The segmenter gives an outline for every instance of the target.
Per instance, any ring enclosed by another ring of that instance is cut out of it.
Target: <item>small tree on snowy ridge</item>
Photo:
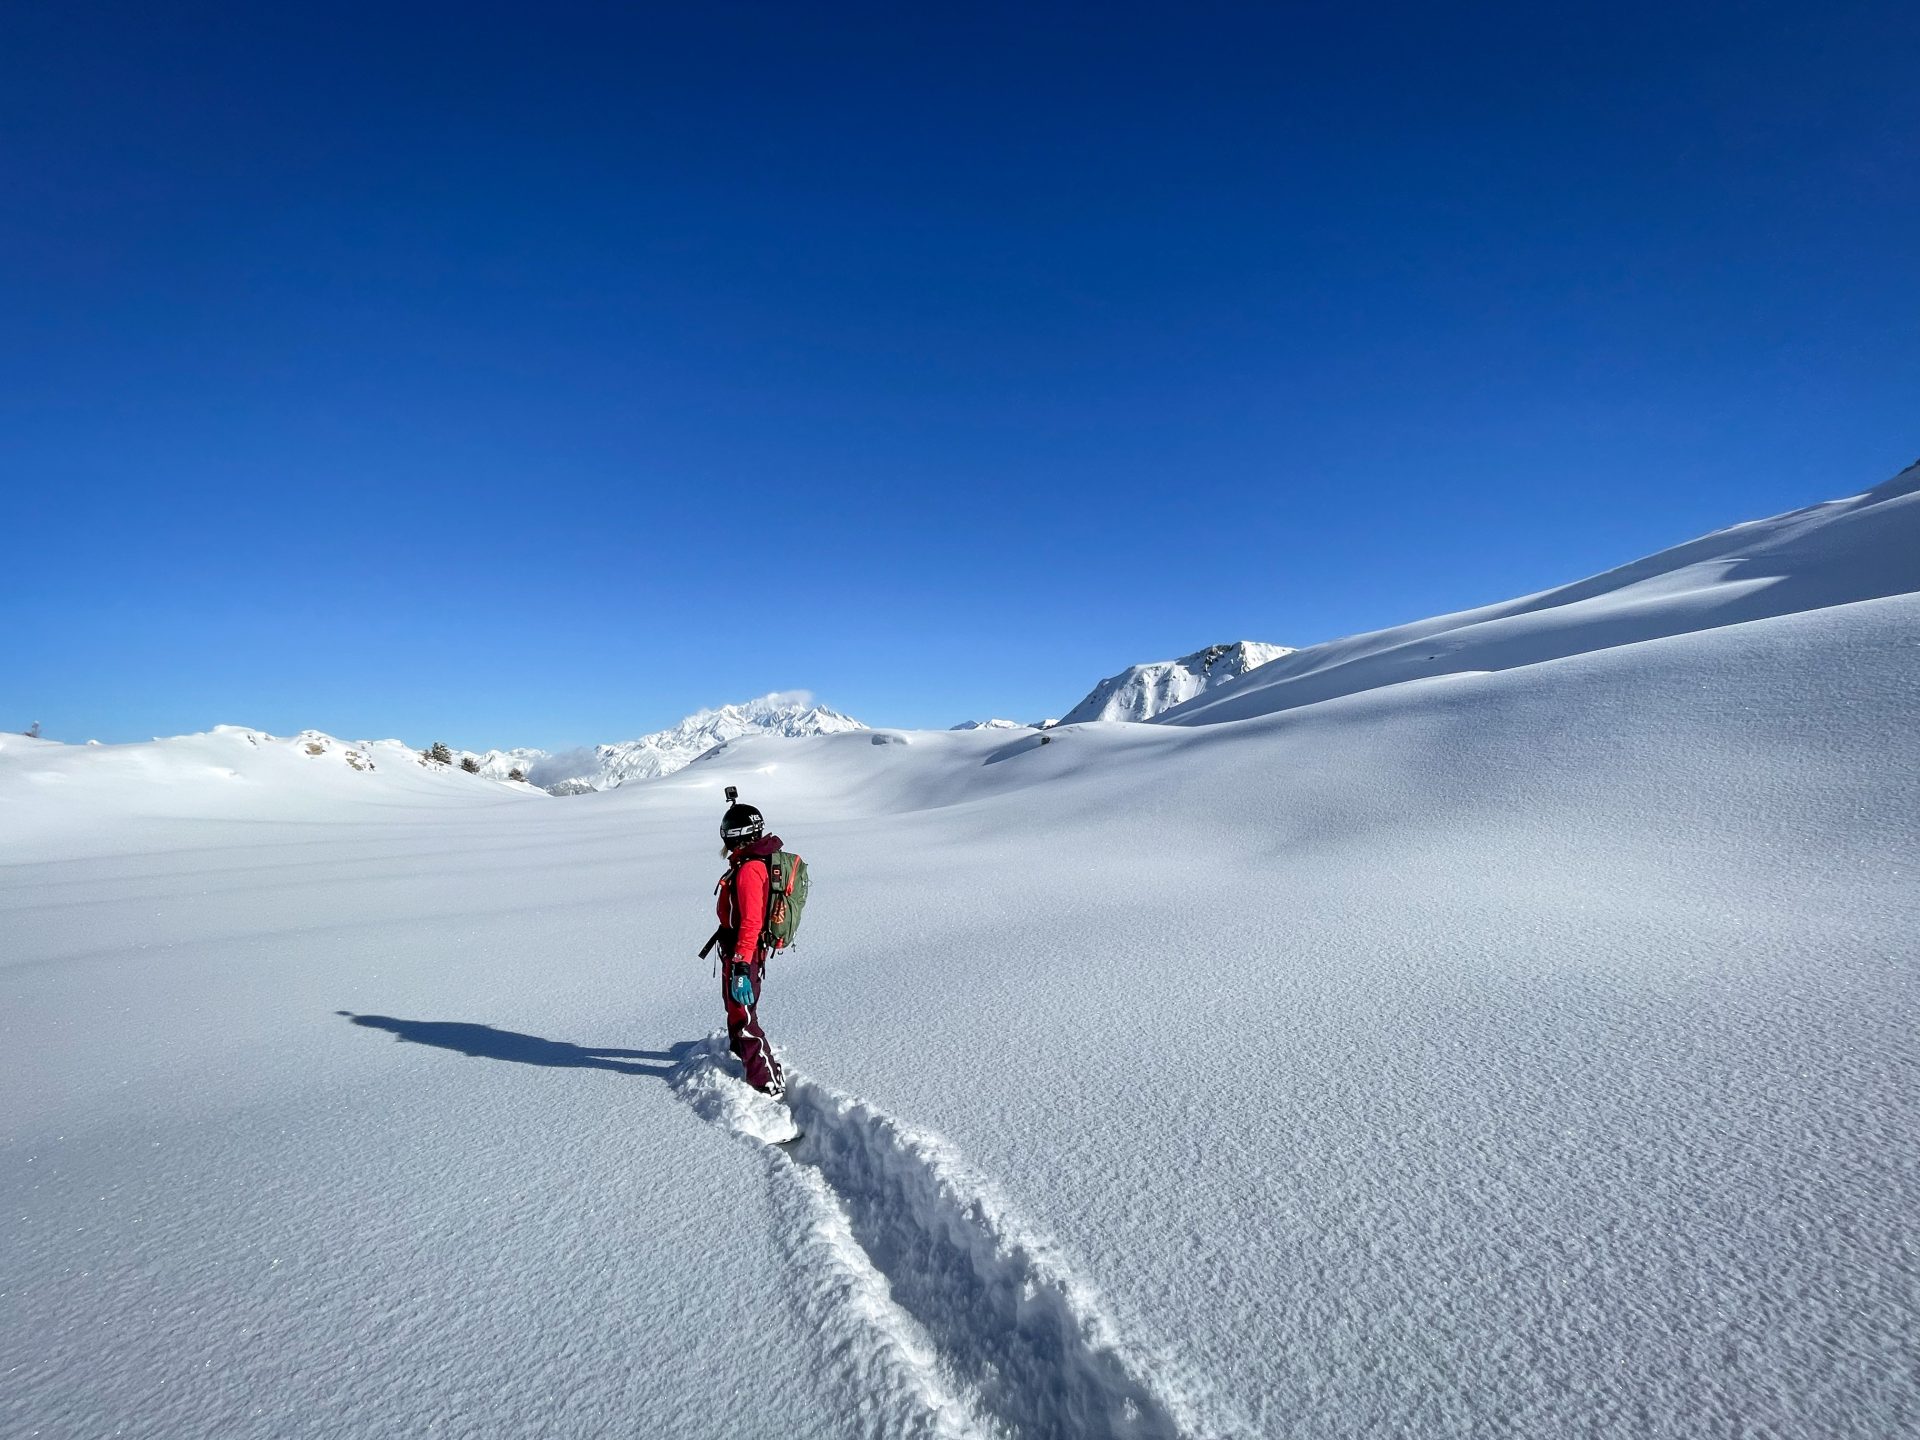
[[[471,774],[478,774],[481,767],[477,758],[471,755],[466,755],[460,761],[460,768],[465,772]]]
[[[444,742],[436,741],[428,749],[422,752],[422,759],[444,764],[452,764],[453,757],[451,752]]]

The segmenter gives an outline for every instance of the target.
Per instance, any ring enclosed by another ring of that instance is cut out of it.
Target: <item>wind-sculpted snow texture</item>
[[[1426,626],[1461,642],[1445,674],[1401,664],[1421,626],[1272,661],[1178,722],[738,739],[673,775],[564,801],[378,748],[230,731],[133,746],[70,746],[0,735],[0,1434],[268,1439],[437,1435],[885,1436],[1247,1434],[1301,1440],[1875,1439],[1920,1434],[1920,874],[1920,551],[1913,472],[1862,497],[1739,528],[1569,590]],[[787,1151],[743,1139],[747,1094],[712,1052],[718,981],[695,954],[709,932],[723,786],[758,804],[814,877],[802,943],[770,966],[761,1018],[794,1067],[806,1138]]]
[[[1108,1435],[1120,1440],[1168,1440],[1205,1433],[1191,1401],[1171,1387],[1172,1362],[1123,1343],[1092,1293],[1049,1244],[1012,1219],[992,1184],[970,1171],[945,1143],[790,1069],[789,1104],[805,1136],[792,1146],[764,1147],[766,1103],[737,1078],[720,1036],[685,1058],[672,1083],[699,1113],[763,1147],[794,1258],[793,1270],[809,1325],[833,1337],[849,1415],[861,1415],[873,1435],[1008,1436],[1039,1440]]]

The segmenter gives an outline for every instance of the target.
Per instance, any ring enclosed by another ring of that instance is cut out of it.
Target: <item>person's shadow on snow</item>
[[[472,1023],[420,1021],[376,1015],[359,1015],[344,1010],[335,1012],[357,1025],[390,1031],[399,1040],[450,1050],[471,1057],[492,1059],[539,1066],[591,1068],[666,1079],[702,1046],[702,1041],[682,1041],[666,1051],[653,1051],[581,1046]]]

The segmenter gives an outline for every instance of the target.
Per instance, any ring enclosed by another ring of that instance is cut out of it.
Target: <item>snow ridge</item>
[[[1857,495],[1735,525],[1580,581],[1500,603],[1352,636],[1285,654],[1284,661],[1195,698],[1159,719],[1167,725],[1202,725],[1252,718],[1386,686],[1498,672],[1667,637],[1920,591],[1920,461],[1884,483]]]
[[[850,1409],[866,1434],[1054,1440],[1098,1434],[1129,1440],[1176,1440],[1222,1433],[1202,1425],[1193,1401],[1164,1378],[1174,1369],[1169,1359],[1123,1339],[1090,1288],[1074,1275],[1054,1245],[1017,1222],[991,1183],[970,1170],[946,1142],[788,1069],[788,1102],[805,1136],[789,1148],[764,1147],[802,1287],[801,1305],[840,1363]],[[759,1144],[764,1101],[730,1073],[724,1037],[716,1035],[682,1062],[669,1083],[698,1113]]]
[[[1064,725],[1094,720],[1145,721],[1294,651],[1287,647],[1248,641],[1213,645],[1174,660],[1137,665],[1101,681],[1087,696],[1056,723]]]

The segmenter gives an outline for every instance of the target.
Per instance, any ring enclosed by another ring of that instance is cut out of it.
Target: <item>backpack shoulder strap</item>
[[[776,870],[771,856],[744,855],[738,862],[731,865],[727,874],[718,884],[727,887],[733,896],[734,911],[738,914],[738,884],[739,876],[748,863],[758,860],[764,865],[768,876],[769,911],[777,882]]]
[[[741,860],[730,860],[727,872],[716,883],[714,894],[719,895],[724,890],[728,895],[733,914],[737,917],[738,911],[738,898],[737,887],[739,874],[745,862],[744,856]]]

